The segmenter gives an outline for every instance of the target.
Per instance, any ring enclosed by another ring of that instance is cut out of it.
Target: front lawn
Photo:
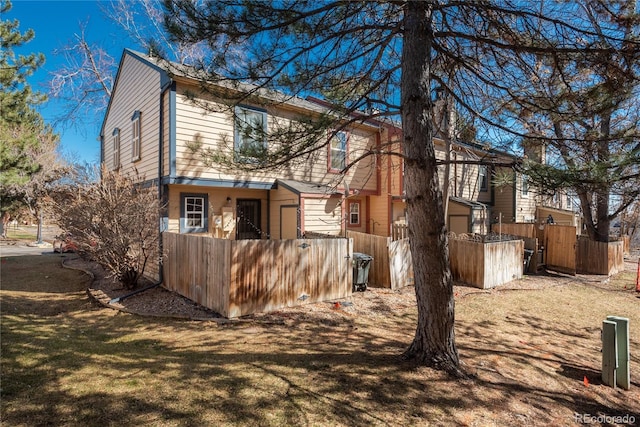
[[[36,257],[3,258],[1,266],[1,351],[1,424],[8,426],[60,425],[255,426],[470,425],[577,425],[577,417],[593,416],[587,420],[620,421],[633,416],[640,423],[640,358],[640,300],[630,288],[636,277],[629,275],[604,283],[574,283],[545,289],[478,292],[456,298],[457,345],[471,380],[456,381],[439,372],[407,365],[398,358],[413,336],[417,312],[413,307],[382,311],[366,316],[334,311],[332,319],[288,316],[285,322],[238,321],[225,324],[139,317],[92,305],[84,292],[89,280],[81,273],[59,268],[60,254]],[[630,317],[632,344],[632,389],[627,391],[611,389],[600,384],[600,326],[607,314]]]

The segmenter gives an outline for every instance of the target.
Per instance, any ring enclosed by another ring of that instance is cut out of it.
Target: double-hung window
[[[523,174],[522,177],[521,193],[523,197],[528,197],[529,189],[529,178],[528,176]]]
[[[208,194],[193,194],[181,193],[181,210],[180,233],[193,233],[208,232]]]
[[[354,201],[349,203],[349,225],[354,226],[359,226],[360,224],[360,202]]]
[[[484,192],[488,191],[488,169],[486,165],[480,165],[478,170],[479,172],[478,181],[479,187],[479,191]]]
[[[112,134],[113,156],[113,170],[117,170],[120,166],[120,132],[119,128],[115,128]]]
[[[235,108],[235,124],[234,147],[236,161],[243,162],[258,163],[264,160],[267,149],[267,143],[266,139],[267,131],[267,113],[264,111],[239,106]]]
[[[346,164],[348,141],[348,136],[347,132],[342,131],[339,131],[332,133],[329,143],[329,170],[333,172],[340,172],[345,168]]]
[[[137,111],[133,114],[132,119],[132,156],[131,161],[134,162],[141,159],[141,112]]]

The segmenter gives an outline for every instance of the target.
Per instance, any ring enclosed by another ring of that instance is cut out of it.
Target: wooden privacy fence
[[[241,240],[237,241],[165,232],[163,236],[166,253],[164,263],[164,286],[228,318],[232,318],[258,312],[274,311],[279,308],[348,297],[352,292],[352,246],[348,239],[286,240]]]
[[[532,223],[499,223],[492,225],[492,230],[494,233],[503,234],[528,238],[542,240],[544,236],[544,232],[545,224],[541,225]]]
[[[409,237],[408,230],[408,224],[396,223],[392,225],[391,229],[392,233],[392,237],[391,235],[393,241],[405,239]]]
[[[624,270],[624,241],[608,242],[599,242],[593,241],[585,236],[580,236],[577,241],[577,271],[581,273],[588,274],[614,275]]]
[[[369,272],[369,286],[376,287],[390,288],[394,290],[406,286],[413,285],[413,271],[408,239],[393,241],[392,238],[351,231],[347,231],[347,237],[353,241],[353,252],[360,252],[374,257]]]
[[[450,263],[453,279],[481,289],[491,288],[508,282],[522,278],[523,272],[524,241],[518,240],[483,242],[465,239],[449,238]]]
[[[454,279],[478,287],[487,288],[499,285],[522,277],[523,270],[524,242],[520,240],[512,240],[504,242],[497,242],[479,243],[465,239],[449,238],[451,268],[454,275]],[[370,285],[395,289],[414,285],[414,276],[411,253],[408,238],[397,240],[363,233],[348,231],[347,236],[353,240],[353,251],[365,253],[374,257],[368,278]]]
[[[389,251],[388,246],[391,238],[352,231],[348,230],[346,234],[348,238],[352,239],[353,243],[353,252],[360,252],[374,257],[370,267],[368,280],[371,287],[389,287],[391,282],[390,278],[389,259]]]
[[[406,238],[401,240],[391,241],[389,244],[388,251],[390,275],[390,287],[394,290],[406,286],[411,286],[415,284],[414,279],[414,274],[411,253],[409,243],[409,239]]]
[[[543,241],[545,249],[545,261],[547,269],[575,275],[577,271],[576,226],[568,226],[552,224],[545,227],[545,236]]]
[[[623,253],[628,254],[630,253],[630,236],[626,235],[624,236],[622,236],[623,246]]]

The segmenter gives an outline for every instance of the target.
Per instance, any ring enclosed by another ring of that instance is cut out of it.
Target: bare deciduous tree
[[[100,46],[89,43],[86,38],[85,29],[88,24],[81,24],[80,30],[66,46],[53,53],[64,56],[65,64],[61,68],[53,72],[49,84],[49,95],[64,102],[63,113],[57,120],[62,123],[72,124],[85,122],[87,116],[93,116],[101,113],[106,109],[113,85],[114,71],[117,65],[115,60]]]
[[[159,249],[160,237],[159,230],[160,208],[156,189],[140,187],[141,177],[131,177],[103,168],[101,172],[103,178],[98,182],[79,182],[60,188],[52,194],[56,221],[61,228],[72,236],[80,251],[101,265],[114,277],[121,281],[124,287],[130,289],[135,287],[151,262],[159,260]]]
[[[108,104],[117,68],[117,61],[101,46],[91,41],[87,34],[87,28],[91,28],[88,22],[80,24],[80,29],[65,46],[53,53],[64,57],[64,65],[51,73],[49,84],[49,95],[64,102],[61,116],[56,118],[59,123],[71,126],[86,122],[92,118],[100,118]],[[132,48],[147,52],[159,47],[169,54],[172,59],[182,64],[191,63],[201,59],[204,51],[202,44],[184,43],[171,43],[163,26],[163,10],[160,0],[144,0],[136,1],[118,0],[101,5],[102,12],[123,30],[124,34],[134,42]]]

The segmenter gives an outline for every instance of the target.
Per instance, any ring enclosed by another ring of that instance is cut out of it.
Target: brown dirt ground
[[[102,304],[117,310],[141,315],[227,322],[222,316],[184,297],[160,287],[150,289],[118,302],[110,303],[112,299],[131,293],[132,291],[124,289],[120,283],[108,277],[101,267],[72,254],[68,254],[64,266],[83,270],[94,276],[93,283],[88,291],[89,295]],[[344,314],[360,316],[370,316],[383,315],[391,311],[415,307],[415,294],[412,285],[395,290],[369,287],[366,292],[355,292],[346,299],[283,308],[272,313],[258,313],[238,319],[238,321],[261,321],[285,323],[288,318],[295,317],[299,320],[304,320],[305,315],[311,315],[315,320],[319,317],[329,319],[339,317]],[[545,273],[538,275],[528,275],[521,279],[490,289],[480,289],[458,284],[453,286],[456,301],[480,294],[491,295],[514,290],[541,290],[556,287],[560,287],[573,283],[579,283],[606,289],[609,280],[607,276],[579,274],[575,276],[558,273]],[[636,250],[632,255],[625,258],[625,271],[635,271],[640,253]],[[139,289],[149,286],[151,281],[140,284]]]

